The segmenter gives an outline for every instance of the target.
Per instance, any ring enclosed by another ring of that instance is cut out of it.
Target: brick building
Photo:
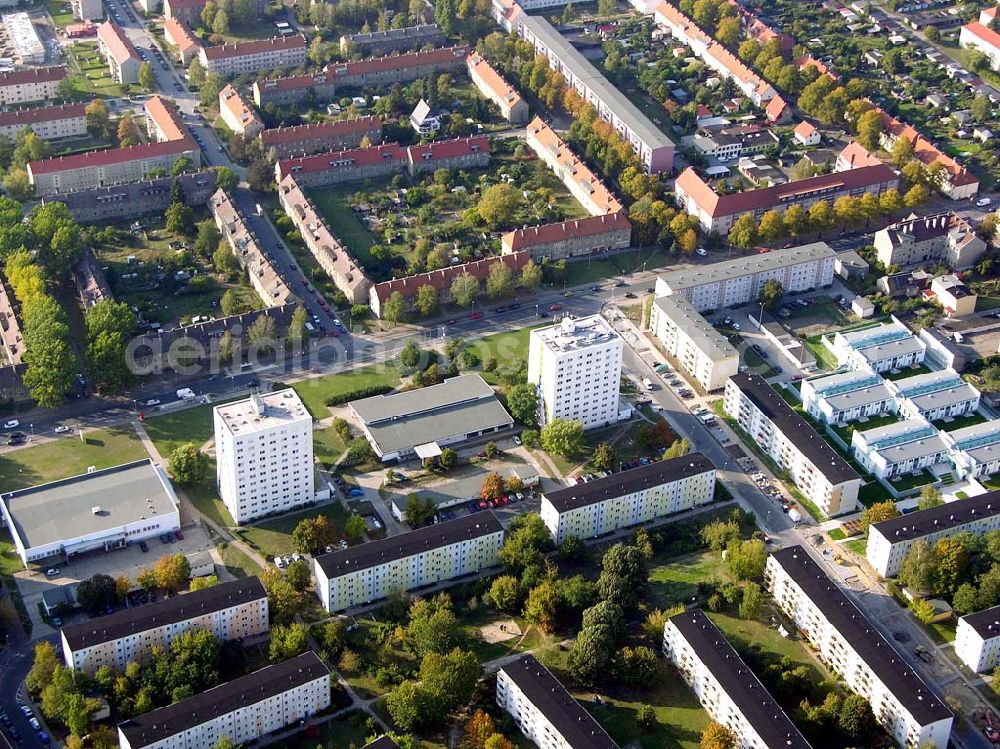
[[[538,259],[546,257],[555,260],[602,251],[629,248],[631,241],[631,225],[623,212],[619,212],[518,229],[505,233],[500,240],[503,254],[525,251],[532,257]]]
[[[66,76],[66,70],[62,65],[40,68],[32,68],[0,73],[0,106],[56,99],[59,85]]]
[[[260,133],[259,137],[266,153],[272,153],[277,158],[285,158],[318,154],[359,147],[362,141],[366,138],[373,144],[381,140],[381,121],[375,116],[365,116],[351,119],[268,129]]]

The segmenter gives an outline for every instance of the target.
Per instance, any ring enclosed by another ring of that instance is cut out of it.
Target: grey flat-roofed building
[[[0,495],[0,509],[11,532],[19,555],[25,564],[57,555],[69,556],[99,549],[110,550],[179,529],[178,498],[161,466],[145,459]]]
[[[587,102],[593,105],[602,119],[612,124],[637,154],[647,172],[653,173],[671,170],[676,144],[640,111],[620,90],[609,82],[584,56],[543,17],[523,14],[518,17],[516,30],[519,35],[534,46],[536,52],[545,56],[551,68],[562,74],[570,88],[575,88]]]
[[[670,618],[664,630],[663,648],[667,657],[671,658],[712,718],[732,730],[738,739],[737,745],[765,749],[811,749],[809,744],[757,677],[748,667],[717,627],[701,609],[694,609],[676,615]]]
[[[1000,420],[994,420],[954,430],[945,434],[946,439],[952,447],[952,458],[960,475],[978,477],[991,475],[1000,471]]]
[[[917,472],[943,462],[948,458],[949,445],[934,426],[921,416],[863,431],[859,430],[853,432],[851,446],[854,457],[863,467],[882,479],[889,479],[911,472]]]
[[[362,424],[365,435],[380,458],[385,461],[413,456],[424,457],[437,454],[432,445],[436,444],[438,448],[513,428],[513,420],[498,400],[491,386],[476,373],[447,379],[440,384],[400,393],[372,397],[350,402],[350,407]],[[416,449],[427,446],[427,451]]]
[[[856,417],[850,418],[845,415],[854,414],[869,416],[884,413],[888,408],[884,405],[892,402],[892,395],[886,385],[880,384],[845,393],[831,396],[824,399],[829,405],[830,410],[834,415],[833,422],[849,421]]]
[[[659,275],[654,292],[657,297],[675,295],[688,300],[699,311],[725,308],[747,303],[758,298],[764,283],[772,278],[780,281],[786,292],[827,286],[833,283],[836,253],[826,242],[816,242],[803,245],[687,269],[672,271]]]
[[[668,353],[676,358],[690,375],[696,378],[705,390],[710,392],[724,387],[726,379],[737,372],[739,367],[739,353],[724,335],[703,317],[690,302],[680,296],[663,296],[655,299],[650,318],[650,329],[665,347]]]
[[[575,700],[555,676],[530,653],[502,666],[498,674],[496,699],[498,704],[513,716],[523,734],[540,747],[567,747],[571,749],[619,749],[617,745],[588,711]],[[553,732],[562,740],[552,741]]]
[[[118,729],[120,746],[124,749],[169,749],[173,747],[209,748],[223,736],[227,736],[239,745],[318,713],[330,705],[330,671],[313,651],[308,652],[225,683],[189,698],[143,714],[119,724]]]

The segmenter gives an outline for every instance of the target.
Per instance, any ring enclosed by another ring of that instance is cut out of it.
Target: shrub
[[[378,385],[361,388],[329,397],[325,401],[325,405],[330,407],[341,405],[350,401],[373,396],[385,394],[391,392],[394,388],[388,385]]]

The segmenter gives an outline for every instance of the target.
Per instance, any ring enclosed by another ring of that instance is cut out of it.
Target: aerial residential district
[[[0,749],[795,749],[1000,747],[1000,6],[978,0],[277,0],[0,0]]]

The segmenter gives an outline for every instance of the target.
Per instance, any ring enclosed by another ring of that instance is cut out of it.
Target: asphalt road
[[[12,743],[4,730],[4,741],[20,749],[45,749],[37,734],[28,722],[28,718],[21,712],[20,705],[27,703],[23,682],[31,667],[34,645],[38,640],[12,647],[0,654],[0,708],[6,711],[20,735],[21,739],[19,743]],[[59,651],[58,635],[54,634],[46,637]],[[44,720],[38,710],[34,710],[35,716],[44,725]]]

